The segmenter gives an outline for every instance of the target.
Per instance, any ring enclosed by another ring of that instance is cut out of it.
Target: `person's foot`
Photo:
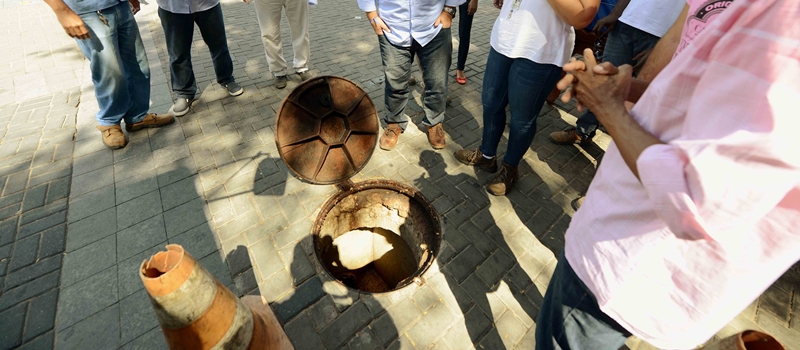
[[[230,96],[238,96],[242,94],[243,94],[243,89],[239,84],[234,81],[229,83],[224,86],[227,90]]]
[[[287,85],[287,76],[285,75],[278,75],[274,76],[274,83],[276,88],[278,89],[282,89],[286,87]]]
[[[572,208],[576,211],[581,207],[585,199],[585,196],[581,196],[581,197],[574,199],[571,203]]]
[[[427,126],[428,140],[432,147],[433,148],[438,150],[444,148],[446,144],[445,135],[443,128],[443,123],[439,123],[433,126]]]
[[[509,165],[503,161],[498,172],[491,178],[487,181],[487,191],[491,194],[497,196],[504,196],[511,190],[518,179],[518,169]]]
[[[96,128],[101,131],[103,143],[108,147],[112,149],[121,149],[127,145],[127,140],[121,129],[120,125],[116,125],[112,126],[97,126]]]
[[[296,73],[298,74],[302,81],[306,81],[313,78],[314,76],[314,74],[307,70],[307,71],[300,72]]]
[[[464,164],[472,166],[476,166],[486,171],[493,173],[497,171],[497,167],[496,158],[494,157],[490,159],[484,157],[482,153],[479,148],[473,150],[469,150],[463,149],[455,152],[455,158]]]
[[[190,110],[191,104],[196,100],[194,99],[185,98],[181,97],[181,98],[176,99],[173,105],[172,110],[173,114],[178,117],[186,115]]]
[[[591,138],[584,139],[577,133],[576,128],[572,127],[563,131],[552,132],[549,136],[551,142],[561,145],[570,145],[576,143],[585,143],[591,141]]]
[[[397,143],[400,135],[403,131],[398,123],[389,123],[385,129],[384,133],[381,137],[379,142],[380,148],[387,151],[393,149]]]
[[[456,70],[456,79],[457,83],[462,85],[466,84],[467,80],[463,70]]]
[[[140,130],[146,128],[155,128],[160,127],[171,124],[175,120],[173,116],[168,114],[164,114],[160,115],[155,113],[148,113],[140,122],[132,124],[126,124],[126,130],[130,132]]]

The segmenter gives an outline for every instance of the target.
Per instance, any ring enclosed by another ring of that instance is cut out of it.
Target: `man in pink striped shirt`
[[[800,93],[800,0],[736,0],[692,41],[649,86],[630,113],[623,106],[631,86],[631,66],[616,68],[606,63],[596,66],[589,54],[584,68],[575,70],[573,88],[580,102],[593,111],[615,141],[606,153],[581,209],[576,213],[567,232],[565,250],[556,267],[537,320],[536,349],[618,349],[631,333],[661,349],[691,349],[705,342],[762,293],[800,257],[800,138],[793,134],[800,129],[800,113],[796,106]],[[576,69],[582,63],[564,67]]]

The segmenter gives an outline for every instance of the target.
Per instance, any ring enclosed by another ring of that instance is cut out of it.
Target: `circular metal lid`
[[[309,80],[299,85],[283,100],[277,116],[276,125],[276,143],[281,159],[296,175],[304,180],[317,184],[329,184],[336,183],[349,179],[364,167],[374,151],[380,128],[376,110],[367,93],[356,84],[341,77],[325,76]]]

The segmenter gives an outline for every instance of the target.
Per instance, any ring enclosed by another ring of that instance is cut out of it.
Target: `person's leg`
[[[210,51],[217,81],[220,85],[225,86],[235,80],[233,76],[233,65],[226,39],[225,26],[221,4],[217,4],[216,6],[208,10],[194,14],[194,20],[197,24],[203,39]]]
[[[467,15],[469,1],[466,1],[465,3],[459,6],[458,14],[459,18],[459,45],[457,59],[457,64],[456,71],[464,71],[470,44],[470,38],[471,28],[474,16],[474,15]]]
[[[451,65],[452,53],[452,45],[451,32],[450,28],[442,28],[433,40],[423,47],[419,48],[417,53],[422,71],[425,88],[423,99],[423,108],[425,115],[423,119],[423,124],[427,126],[434,126],[443,122],[445,115],[447,91],[448,73]]]
[[[285,6],[286,16],[289,24],[292,37],[292,45],[294,54],[293,67],[298,74],[308,70],[308,63],[310,55],[309,34],[309,7],[307,1],[288,0]]]
[[[283,56],[282,49],[280,26],[281,14],[284,4],[283,0],[255,0],[255,6],[257,17],[259,24],[269,70],[275,76],[285,76],[287,73],[287,63]]]
[[[193,39],[194,27],[193,15],[187,14],[176,14],[159,8],[158,13],[165,35],[165,41],[170,59],[171,87],[177,98],[194,99],[197,89],[193,72],[191,60],[191,44]]]
[[[115,6],[118,13],[118,36],[119,54],[126,74],[128,85],[128,89],[132,105],[124,117],[126,124],[130,125],[141,122],[146,115],[149,109],[150,97],[150,75],[149,64],[140,34],[139,29],[130,8],[127,4],[123,4]]]
[[[517,167],[520,161],[530,146],[536,131],[536,120],[544,102],[550,92],[555,86],[561,76],[561,68],[551,64],[540,64],[523,58],[513,59],[508,76],[508,97],[511,117],[509,125],[509,134],[508,147],[504,159],[505,163],[513,167]]]
[[[535,333],[536,345],[536,350],[566,350],[570,349],[581,350],[585,349],[598,350],[617,350],[623,345],[630,334],[607,315],[601,311],[594,296],[575,273],[567,261],[562,251],[559,257],[556,267],[547,289],[540,309],[537,316]]]
[[[408,119],[404,112],[408,99],[409,91],[408,84],[411,68],[413,54],[410,48],[405,48],[396,46],[390,43],[383,35],[378,35],[382,61],[385,73],[385,100],[386,114],[384,119],[387,124],[392,123],[397,123],[403,131],[407,127]]]
[[[485,69],[482,90],[483,118],[483,131],[482,142],[480,148],[481,153],[488,157],[493,157],[496,155],[498,146],[506,124],[506,113],[505,109],[509,102],[508,92],[509,84],[509,75],[513,59],[507,57],[497,52],[492,48],[489,53]]]

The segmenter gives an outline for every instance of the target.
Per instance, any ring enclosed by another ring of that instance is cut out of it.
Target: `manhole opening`
[[[437,253],[440,239],[438,220],[431,206],[414,189],[410,196],[408,188],[401,192],[391,188],[368,188],[359,190],[354,190],[334,196],[329,204],[325,205],[316,226],[319,230],[315,235],[317,255],[322,265],[332,277],[351,288],[365,292],[380,293],[393,291],[412,283],[414,279],[424,273]]]

